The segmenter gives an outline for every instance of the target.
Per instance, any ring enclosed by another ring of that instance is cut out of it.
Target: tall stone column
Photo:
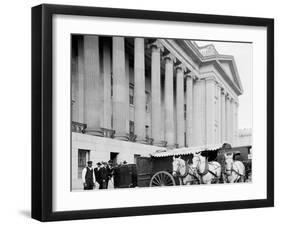
[[[235,101],[235,106],[234,104],[235,110],[235,114],[234,118],[235,116],[234,127],[234,143],[236,147],[238,144],[238,109],[239,105],[238,101],[239,100]]]
[[[226,141],[231,144],[231,140],[230,127],[230,97],[228,93],[226,95]]]
[[[215,99],[216,87],[215,80],[213,77],[209,77],[207,78],[206,79],[206,144],[215,144],[215,111],[216,113],[215,104]]]
[[[221,143],[222,142],[221,129],[221,102],[222,102],[221,99],[221,85],[219,84],[217,84],[217,120],[216,118],[217,122],[217,143]]]
[[[226,101],[225,92],[224,88],[221,88],[221,142],[225,142],[226,140]]]
[[[192,130],[192,138],[193,146],[198,146],[207,144],[206,143],[206,81],[202,79],[199,79],[194,82],[193,101],[193,109]]]
[[[84,42],[82,37],[78,39],[78,61],[77,65],[78,79],[78,122],[83,123],[84,123]]]
[[[138,142],[144,142],[145,140],[145,124],[146,118],[145,101],[145,66],[144,39],[142,38],[135,38],[134,43],[134,104],[135,108],[134,112],[135,118],[135,133],[138,137],[136,138]]]
[[[112,70],[111,53],[111,48],[110,39],[104,39],[103,42],[103,117],[104,121],[103,126],[107,129],[111,129],[112,105],[111,98],[111,74]]]
[[[193,146],[193,142],[192,138],[193,134],[193,126],[192,128],[193,120],[193,81],[195,77],[190,73],[188,74],[186,74],[186,142],[187,147]]]
[[[126,114],[124,114],[124,111],[127,111],[126,106],[126,86],[125,63],[125,42],[124,37],[113,37],[112,47],[113,69],[113,128],[115,131],[115,138],[122,140],[128,140],[128,135],[126,132]]]
[[[85,35],[84,38],[84,63],[85,81],[84,85],[85,91],[85,100],[84,104],[85,108],[84,117],[86,125],[87,123],[86,133],[98,136],[102,136],[103,134],[100,129],[100,110],[102,106],[101,104],[100,91],[101,84],[100,75],[100,69],[99,46],[99,36]]]
[[[152,122],[151,120],[152,128],[152,132],[153,144],[156,145],[161,145],[161,128],[162,124],[161,119],[161,70],[161,62],[160,64],[161,56],[161,48],[163,51],[163,46],[158,42],[157,41],[149,45],[150,49],[151,47],[151,94],[152,106],[151,104],[152,110]]]
[[[164,57],[165,63],[165,88],[164,92],[165,100],[165,141],[167,141],[167,146],[172,148],[175,144],[174,123],[174,97],[173,92],[174,94],[173,77],[173,66],[175,58],[170,54],[169,54]]]
[[[176,120],[177,132],[176,136],[177,138],[177,143],[179,147],[183,147],[184,145],[184,133],[185,129],[184,118],[184,71],[186,71],[186,67],[182,65],[178,65],[177,67],[176,65],[176,117],[177,115]]]
[[[233,146],[234,130],[233,131],[234,120],[233,122],[234,114],[234,103],[233,98],[230,98],[230,102],[229,106],[230,104],[229,119],[229,139],[232,146]]]

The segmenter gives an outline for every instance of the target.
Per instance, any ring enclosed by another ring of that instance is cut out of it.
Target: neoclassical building
[[[73,35],[72,40],[71,75],[72,81],[72,142],[73,178],[79,178],[80,169],[87,159],[91,159],[95,162],[108,160],[133,162],[137,156],[146,155],[158,149],[188,147],[227,142],[234,146],[238,143],[238,96],[242,94],[243,90],[235,62],[233,56],[219,54],[213,45],[199,46],[193,41],[187,40],[117,37],[111,37],[88,35]]]

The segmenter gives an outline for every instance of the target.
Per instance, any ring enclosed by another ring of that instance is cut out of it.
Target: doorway
[[[117,159],[119,153],[115,152],[110,152],[110,160],[112,161],[113,165],[117,165],[117,161],[118,157]]]

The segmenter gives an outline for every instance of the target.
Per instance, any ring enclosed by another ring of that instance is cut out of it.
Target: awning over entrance
[[[208,145],[193,147],[187,147],[171,149],[158,150],[151,154],[152,157],[165,157],[177,155],[186,155],[200,152],[205,151],[215,151],[221,148],[225,144],[221,143],[220,144],[216,144]]]

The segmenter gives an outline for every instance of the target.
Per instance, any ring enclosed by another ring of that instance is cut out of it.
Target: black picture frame
[[[270,207],[274,206],[274,20],[266,18],[240,17],[234,16],[208,15],[171,12],[150,11],[112,8],[106,8],[75,6],[43,4],[32,8],[32,218],[43,221],[71,220],[75,219],[98,218],[130,216],[140,215],[161,214],[202,211],[221,210],[266,207]],[[52,109],[52,41],[52,19],[54,14],[72,15],[93,16],[117,18],[140,19],[205,23],[231,25],[237,25],[258,26],[267,28],[267,151],[267,198],[254,200],[217,202],[202,203],[136,207],[86,210],[77,210],[61,212],[53,212],[52,206]]]

